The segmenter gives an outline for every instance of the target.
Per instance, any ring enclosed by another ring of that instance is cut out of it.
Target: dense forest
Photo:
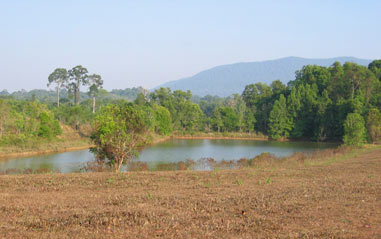
[[[48,77],[48,83],[56,85],[56,91],[45,91],[17,92],[10,94],[4,91],[0,93],[0,145],[21,143],[31,138],[41,138],[52,139],[60,134],[60,124],[69,125],[78,130],[85,126],[97,129],[101,122],[112,121],[111,118],[117,119],[122,113],[124,118],[137,117],[135,123],[145,132],[154,132],[161,135],[169,135],[173,132],[187,134],[198,132],[237,132],[268,135],[272,139],[288,139],[322,141],[341,141],[349,145],[360,145],[367,142],[379,142],[381,138],[381,60],[375,60],[367,67],[348,62],[343,65],[337,62],[328,67],[308,65],[296,72],[295,79],[286,85],[277,79],[269,85],[261,83],[247,85],[241,94],[234,94],[228,97],[208,96],[203,97],[193,96],[190,91],[172,90],[168,88],[160,88],[150,93],[142,88],[107,91],[102,89],[103,82],[100,76],[95,74],[89,75],[85,67],[77,66],[70,70],[58,68]],[[81,92],[80,86],[87,87],[87,92]]]
[[[151,93],[146,100],[146,104],[158,104],[168,109],[171,113],[174,130],[185,131],[201,130],[223,132],[252,132],[263,133],[273,139],[287,138],[320,141],[343,141],[348,144],[353,144],[379,141],[381,134],[381,60],[375,60],[367,67],[348,62],[343,65],[337,62],[329,67],[325,67],[313,65],[308,65],[296,72],[295,80],[291,81],[286,85],[277,79],[269,85],[259,83],[247,85],[241,95],[235,94],[226,98],[208,96],[201,98],[194,96],[192,104],[190,92],[174,91],[162,88]],[[356,136],[357,142],[350,142]]]

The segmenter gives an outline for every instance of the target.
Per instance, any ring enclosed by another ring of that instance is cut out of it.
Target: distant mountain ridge
[[[329,66],[337,61],[341,63],[349,62],[353,62],[358,64],[367,66],[372,60],[362,59],[351,57],[342,57],[322,59],[311,59],[296,57],[288,57],[279,59],[257,62],[238,63],[218,66],[201,72],[191,77],[181,79],[165,83],[157,87],[168,87],[174,90],[191,90],[194,95],[204,96],[210,94],[208,95],[228,96],[235,93],[242,93],[246,85],[259,82],[270,84],[273,81],[279,79],[285,83],[295,79],[295,71],[299,70],[305,65],[312,65]]]

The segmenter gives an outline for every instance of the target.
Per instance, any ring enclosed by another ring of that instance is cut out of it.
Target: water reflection
[[[182,170],[186,169],[195,170],[207,170],[211,168],[211,158],[216,162],[226,163],[229,167],[235,163],[228,163],[244,158],[249,159],[268,151],[278,157],[290,156],[296,152],[310,152],[330,148],[335,148],[337,144],[318,143],[308,142],[287,142],[265,141],[235,140],[227,140],[219,139],[215,140],[205,139],[190,140],[182,139],[173,139],[145,148],[140,152],[140,156],[131,163],[123,166],[122,170],[140,171],[145,170]],[[58,171],[64,173],[77,172],[89,162],[95,159],[94,155],[87,150],[78,151],[31,157],[0,161],[0,171],[5,171],[9,169],[15,169],[22,171],[27,169],[35,171],[36,170]]]

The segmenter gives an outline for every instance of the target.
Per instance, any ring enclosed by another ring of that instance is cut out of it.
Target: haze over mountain
[[[295,72],[300,69],[305,65],[312,65],[329,66],[337,61],[341,63],[352,62],[362,65],[367,65],[373,60],[360,59],[353,57],[342,57],[323,59],[311,59],[296,57],[287,57],[284,58],[259,62],[251,62],[231,64],[218,66],[201,72],[191,77],[165,83],[157,87],[168,87],[174,90],[191,90],[194,95],[204,96],[210,94],[208,95],[228,96],[235,93],[242,93],[246,85],[259,82],[270,84],[273,81],[278,79],[285,83],[295,79]]]

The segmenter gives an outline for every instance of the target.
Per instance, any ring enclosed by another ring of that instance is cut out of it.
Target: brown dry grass
[[[158,172],[100,173],[21,175],[0,175],[0,237],[7,238],[154,238],[158,237],[173,238],[381,238],[381,148],[373,148],[355,151],[340,157],[317,161],[264,166],[234,170],[226,170],[203,172],[182,171]]]

